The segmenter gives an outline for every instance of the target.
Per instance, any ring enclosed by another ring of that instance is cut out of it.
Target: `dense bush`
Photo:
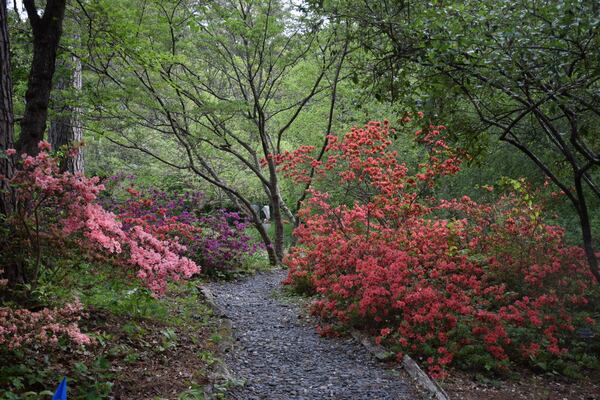
[[[81,332],[77,324],[82,315],[83,308],[79,301],[75,301],[60,308],[54,309],[47,308],[37,311],[32,311],[25,309],[15,309],[7,307],[0,307],[0,348],[6,347],[11,350],[34,343],[44,346],[57,344],[60,337],[65,337],[74,343],[86,345],[91,343],[91,339]]]
[[[39,344],[56,343],[58,336],[66,336],[79,343],[86,343],[90,340],[80,333],[75,323],[81,307],[78,302],[59,308],[34,311],[18,307],[22,304],[38,308],[33,295],[42,276],[58,279],[64,269],[77,269],[82,259],[104,259],[115,265],[134,272],[141,281],[157,295],[165,291],[167,280],[190,276],[200,271],[198,264],[180,255],[186,248],[174,238],[160,237],[141,225],[133,225],[124,231],[122,224],[113,213],[106,211],[97,201],[97,196],[104,189],[97,179],[59,171],[57,160],[49,155],[50,144],[40,141],[40,153],[35,157],[24,155],[14,176],[7,180],[8,187],[15,191],[15,209],[1,221],[0,242],[0,273],[4,272],[8,278],[0,282],[5,292],[1,294],[5,304],[8,299],[14,300],[16,307],[0,307],[0,346],[15,348],[34,341]],[[9,149],[6,154],[15,155],[15,149]]]
[[[238,213],[220,209],[209,213],[205,212],[204,195],[198,192],[169,193],[153,189],[140,190],[135,188],[134,177],[115,176],[110,178],[111,184],[115,190],[124,187],[129,196],[120,202],[113,197],[105,198],[106,206],[114,211],[122,221],[126,230],[130,227],[139,225],[161,238],[175,238],[186,246],[186,255],[201,265],[203,273],[212,276],[221,276],[229,274],[243,263],[245,257],[253,254],[257,249],[250,236],[245,233],[249,223]]]
[[[400,162],[397,153],[390,149],[390,134],[398,135],[386,123],[372,122],[362,129],[354,128],[342,138],[331,137],[322,162],[313,159],[310,147],[282,155],[277,161],[288,176],[304,182],[313,167],[317,179],[327,182],[324,187],[335,188],[335,195],[313,188],[300,214],[303,222],[295,231],[298,242],[285,260],[290,269],[287,282],[298,289],[319,294],[313,310],[324,319],[369,330],[377,340],[391,346],[401,356],[404,351],[422,357],[433,376],[442,376],[448,364],[505,371],[513,361],[543,368],[552,366],[566,368],[569,360],[577,360],[582,365],[597,366],[598,332],[597,313],[589,299],[598,300],[598,290],[586,265],[582,248],[564,245],[562,228],[543,224],[541,209],[532,202],[532,198],[521,193],[505,194],[492,204],[479,204],[467,197],[449,200],[436,199],[433,195],[437,181],[444,175],[453,174],[459,170],[460,158],[445,142],[443,126],[428,126],[416,132],[415,138],[423,146],[426,161],[413,168]],[[595,331],[597,339],[586,342],[581,336],[593,337]]]

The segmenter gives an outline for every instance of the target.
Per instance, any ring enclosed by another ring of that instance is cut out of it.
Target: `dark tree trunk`
[[[277,193],[277,187],[271,190],[272,195],[270,201],[273,212],[272,219],[274,224],[275,230],[274,243],[275,253],[279,262],[283,262],[284,252],[284,240],[283,217],[281,211],[281,207],[279,195]]]
[[[0,5],[0,154],[0,182],[0,214],[6,215],[12,211],[14,207],[14,197],[8,189],[5,179],[11,178],[13,171],[13,162],[12,157],[7,157],[3,156],[6,149],[13,148],[14,121],[12,95],[12,86],[10,66],[10,48],[8,32],[8,23],[7,16],[6,1],[3,0]]]
[[[70,61],[64,63],[64,72],[55,78],[56,83],[55,88],[56,97],[53,94],[55,114],[51,121],[48,133],[48,139],[53,149],[57,150],[64,146],[65,148],[78,147],[78,151],[76,155],[66,154],[61,161],[61,170],[73,173],[84,173],[84,165],[83,150],[79,145],[83,139],[83,130],[81,124],[81,108],[70,105],[63,94],[70,89],[74,89],[76,93],[80,92],[82,85],[82,69],[81,60],[73,55]]]
[[[265,246],[269,260],[270,265],[274,266],[279,264],[280,262],[275,251],[267,231],[265,229],[259,217],[253,219],[254,224]]]
[[[284,253],[284,238],[283,219],[278,179],[275,163],[269,155],[266,144],[266,140],[263,140],[263,144],[264,150],[267,155],[266,159],[269,172],[269,181],[267,194],[269,198],[270,205],[272,209],[272,213],[271,217],[274,225],[275,231],[273,241],[275,255],[277,260],[277,264],[279,264],[283,261]],[[260,136],[266,137],[266,134]]]
[[[582,235],[583,245],[587,260],[591,271],[599,284],[600,282],[600,267],[593,244],[593,240],[589,212],[581,179],[581,175],[577,174],[575,181],[575,187],[578,199],[578,203],[575,206],[579,216]]]
[[[10,231],[10,224],[6,221],[5,217],[12,213],[17,205],[14,191],[7,184],[7,180],[13,176],[14,170],[14,156],[6,157],[5,151],[14,147],[14,122],[10,60],[10,46],[8,28],[6,1],[2,0],[0,4],[0,176],[0,212],[0,229]],[[0,275],[3,279],[7,279],[10,287],[25,281],[23,264],[19,262],[0,263]],[[12,237],[8,234],[0,237],[0,248],[7,248]]]
[[[25,153],[33,155],[38,153],[37,145],[43,139],[48,113],[48,107],[52,85],[52,79],[55,69],[56,54],[62,33],[62,27],[65,11],[66,0],[48,0],[42,16],[39,16],[34,0],[23,0],[27,12],[33,35],[33,58],[29,75],[27,91],[25,96],[26,106],[20,126],[21,130],[17,146],[20,153]]]

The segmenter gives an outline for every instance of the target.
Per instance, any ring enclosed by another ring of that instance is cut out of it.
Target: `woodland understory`
[[[47,399],[64,375],[69,381],[69,399],[234,398],[240,387],[261,390],[261,382],[246,382],[223,373],[231,359],[246,365],[233,337],[258,347],[263,339],[238,329],[272,326],[304,335],[299,343],[338,349],[327,356],[328,363],[351,352],[350,335],[358,331],[389,354],[385,368],[394,370],[408,354],[455,399],[600,399],[600,3],[592,0],[317,1],[243,0],[7,0],[0,2],[0,399]],[[271,393],[315,393],[316,382],[304,382],[295,373],[272,378],[283,385]],[[218,311],[201,288],[216,287],[218,299],[232,299]],[[323,337],[318,344],[288,317],[293,314]],[[264,308],[270,319],[253,325],[251,304]],[[361,396],[369,393],[367,378],[353,377]],[[322,387],[330,393],[345,393],[341,380]],[[387,381],[406,396],[412,383]],[[280,268],[287,270],[281,288],[272,286]],[[277,340],[273,355],[289,346]],[[295,362],[303,350],[288,351]],[[227,327],[229,317],[242,327]],[[249,295],[247,304],[235,295]],[[252,372],[252,362],[240,370]]]

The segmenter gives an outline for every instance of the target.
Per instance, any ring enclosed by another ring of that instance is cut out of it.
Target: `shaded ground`
[[[157,397],[164,399],[177,399],[182,393],[195,388],[200,393],[200,386],[208,382],[203,373],[207,368],[206,362],[202,360],[201,354],[210,351],[206,348],[209,330],[204,327],[193,330],[189,327],[148,320],[138,321],[134,323],[126,318],[119,318],[107,313],[93,312],[86,323],[93,326],[96,331],[101,330],[110,341],[110,345],[91,349],[90,360],[93,365],[93,360],[106,359],[106,368],[102,371],[95,365],[94,378],[102,377],[112,384],[109,398],[139,400]],[[72,384],[74,395],[77,391],[77,384]],[[72,371],[74,366],[70,366],[66,371]]]
[[[0,354],[0,399],[49,398],[40,394],[25,396],[26,392],[53,391],[63,375],[68,377],[68,399],[112,399],[116,400],[177,399],[187,400],[203,398],[204,387],[210,380],[209,374],[216,361],[213,355],[218,351],[213,329],[217,322],[213,317],[210,307],[198,299],[196,287],[191,283],[175,287],[162,299],[153,299],[148,296],[135,296],[134,292],[125,300],[108,291],[100,291],[101,299],[93,302],[99,305],[87,308],[87,316],[80,321],[81,330],[88,333],[95,339],[95,344],[86,348],[61,343],[58,348],[42,350],[31,347],[15,353]]]
[[[589,378],[578,382],[569,381],[559,376],[547,375],[535,375],[523,371],[523,376],[519,379],[511,380],[483,381],[470,374],[459,371],[451,371],[448,379],[441,384],[452,400],[572,400],[600,400],[600,373]]]
[[[341,338],[323,338],[318,335],[310,322],[303,318],[300,306],[278,298],[276,291],[285,276],[285,271],[278,270],[260,274],[242,281],[209,284],[210,288],[221,311],[231,322],[235,343],[231,351],[225,355],[225,363],[240,385],[229,391],[231,398],[243,400],[262,399],[284,400],[317,399],[367,399],[371,400],[396,399],[415,399],[419,398],[410,386],[409,381],[401,371],[387,368],[375,359],[358,343],[352,339]]]

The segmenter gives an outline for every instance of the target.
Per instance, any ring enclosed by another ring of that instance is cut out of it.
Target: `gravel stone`
[[[230,372],[246,385],[230,389],[230,398],[244,400],[266,399],[281,400],[312,400],[316,399],[357,400],[383,400],[416,399],[420,398],[397,370],[387,368],[379,362],[360,344],[353,339],[343,338],[322,338],[316,333],[313,321],[301,317],[300,305],[284,303],[273,295],[286,275],[286,271],[276,270],[271,272],[261,273],[242,281],[213,283],[208,285],[220,309],[231,322],[235,340],[232,351],[226,354],[224,360]]]

